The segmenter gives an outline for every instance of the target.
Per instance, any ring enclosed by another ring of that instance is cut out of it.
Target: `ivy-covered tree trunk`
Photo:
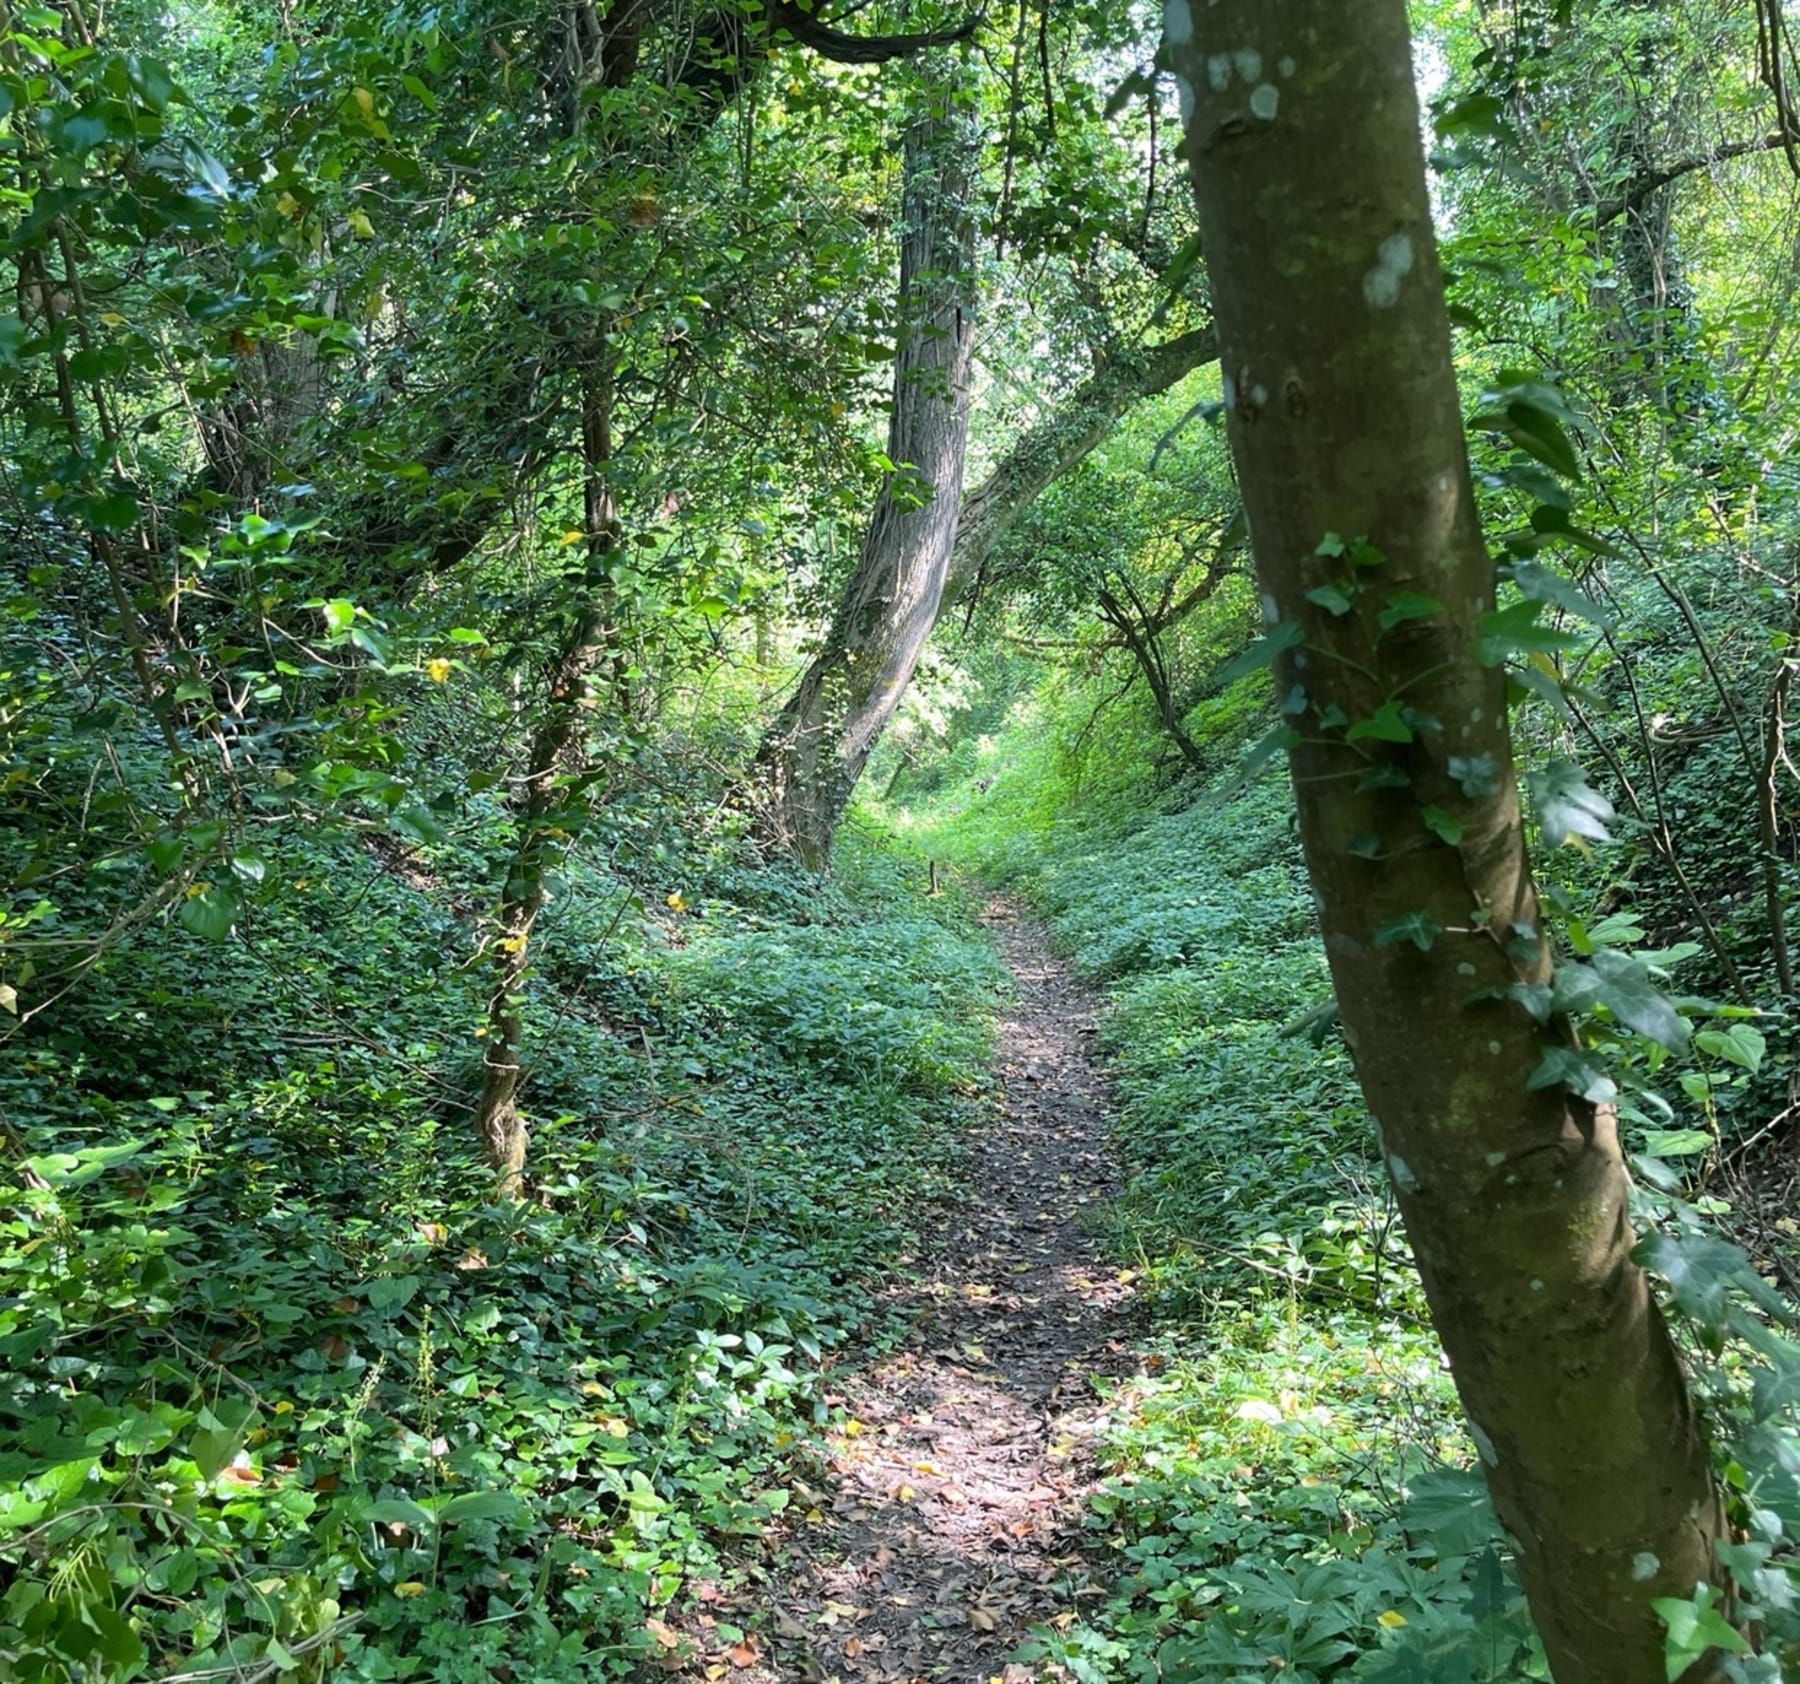
[[[473,1119],[504,1199],[521,1196],[530,1134],[518,1101],[524,1070],[524,990],[531,966],[533,933],[549,893],[549,879],[561,863],[588,807],[586,790],[570,791],[570,778],[586,758],[581,745],[595,678],[617,644],[610,570],[619,532],[610,482],[614,385],[609,337],[603,330],[592,338],[583,383],[582,428],[588,571],[568,628],[546,674],[548,697],[529,744],[525,774],[515,789],[516,839],[487,944],[492,976],[483,1029],[483,1077]]]
[[[968,375],[975,328],[974,229],[969,200],[978,134],[968,113],[960,109],[952,75],[926,75],[922,112],[905,139],[898,333],[888,455],[895,466],[879,494],[854,571],[840,598],[824,643],[764,742],[758,759],[764,791],[763,824],[768,837],[815,867],[827,862],[835,831],[868,758],[897,707],[939,613],[958,525],[969,419]]]
[[[1537,1023],[1512,992],[1548,983],[1552,965],[1526,858],[1502,671],[1480,644],[1496,585],[1473,502],[1425,178],[1405,0],[1167,0],[1166,36],[1187,114],[1187,144],[1218,321],[1229,423],[1284,706],[1297,739],[1289,752],[1302,834],[1345,1030],[1461,1398],[1559,1684],[1664,1684],[1663,1633],[1649,1603],[1715,1579],[1722,1514],[1681,1370],[1645,1278],[1632,1261],[1626,1180],[1613,1111],[1529,1082],[1548,1052],[1571,1045],[1567,1025]]]

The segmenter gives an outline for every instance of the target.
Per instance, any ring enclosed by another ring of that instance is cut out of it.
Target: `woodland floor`
[[[1089,1580],[1075,1528],[1091,1476],[1088,1447],[1102,1410],[1093,1379],[1131,1365],[1129,1275],[1106,1263],[1085,1216],[1114,1184],[1106,1144],[1107,1092],[1090,1048],[1095,1006],[1051,951],[1046,931],[1017,902],[995,897],[985,913],[1016,981],[1016,996],[996,1023],[996,1098],[989,1118],[970,1142],[968,1199],[927,1243],[919,1285],[907,1289],[917,1329],[905,1347],[840,1386],[848,1420],[831,1438],[812,1513],[794,1525],[763,1594],[774,1615],[755,1665],[736,1673],[747,1684],[870,1680],[975,1684],[1037,1676],[1007,1659],[1033,1626],[1077,1611]]]

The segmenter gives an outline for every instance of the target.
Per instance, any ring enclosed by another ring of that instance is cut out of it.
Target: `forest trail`
[[[773,1647],[747,1679],[972,1684],[1030,1679],[1036,1672],[1006,1660],[1033,1625],[1075,1610],[1086,1572],[1073,1531],[1089,1477],[1087,1449],[1101,1411],[1091,1379],[1128,1365],[1129,1275],[1106,1262],[1083,1214],[1112,1189],[1104,1085],[1091,1052],[1094,1005],[1051,951],[1046,930],[1017,901],[994,896],[985,913],[1015,980],[1016,994],[996,1022],[997,1095],[988,1122],[970,1139],[970,1198],[929,1241],[923,1281],[909,1292],[918,1321],[909,1345],[842,1387],[850,1420],[833,1437],[814,1524],[796,1526],[784,1582],[772,1585]]]

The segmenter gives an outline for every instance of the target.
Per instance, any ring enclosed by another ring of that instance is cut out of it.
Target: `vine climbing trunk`
[[[528,1127],[519,1103],[525,1034],[524,995],[536,922],[548,898],[548,882],[579,827],[586,798],[579,779],[580,739],[596,676],[615,649],[610,565],[619,530],[611,487],[613,378],[607,334],[600,332],[590,345],[583,376],[582,421],[587,567],[580,600],[547,672],[547,699],[530,741],[525,772],[514,788],[516,839],[488,941],[492,975],[483,1034],[483,1079],[474,1119],[504,1199],[521,1195],[528,1147]]]
[[[827,863],[836,829],[866,762],[895,711],[940,610],[958,526],[969,417],[969,371],[975,324],[974,225],[969,200],[978,134],[951,72],[929,69],[921,75],[921,111],[905,139],[898,334],[888,456],[894,465],[875,503],[856,567],[837,605],[823,645],[762,745],[757,762],[763,788],[762,821],[767,838],[817,867]]]
[[[1287,720],[1299,822],[1342,1017],[1441,1338],[1558,1684],[1665,1684],[1664,1639],[1650,1601],[1715,1581],[1723,1517],[1682,1373],[1645,1278],[1632,1260],[1626,1180],[1613,1110],[1531,1082],[1547,1054],[1571,1044],[1566,1024],[1534,1020],[1516,993],[1548,983],[1552,964],[1526,859],[1502,668],[1480,644],[1496,585],[1474,507],[1424,169],[1405,0],[1167,0],[1165,36],[1185,104],[1187,144],[1221,340],[1229,425]],[[1703,1660],[1686,1679],[1716,1677]]]

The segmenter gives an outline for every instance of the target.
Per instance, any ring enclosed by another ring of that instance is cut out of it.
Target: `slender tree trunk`
[[[609,481],[613,381],[607,336],[602,332],[591,345],[583,395],[584,494],[589,566],[585,600],[550,667],[547,704],[531,739],[525,776],[515,796],[517,839],[495,916],[491,941],[492,981],[484,1025],[482,1086],[474,1118],[504,1199],[521,1195],[529,1132],[517,1100],[523,1074],[524,994],[536,921],[548,897],[548,879],[566,852],[571,820],[558,810],[566,790],[565,770],[580,737],[593,679],[613,648],[612,599],[607,569],[618,531]]]
[[[1663,1634],[1649,1601],[1715,1579],[1723,1517],[1680,1368],[1644,1277],[1631,1260],[1626,1184],[1613,1111],[1526,1083],[1568,1026],[1540,1027],[1507,993],[1549,980],[1551,961],[1525,856],[1502,671],[1477,659],[1478,621],[1493,607],[1494,577],[1475,514],[1425,179],[1405,0],[1168,0],[1165,25],[1187,112],[1187,144],[1222,341],[1229,422],[1267,617],[1304,635],[1277,663],[1300,741],[1290,752],[1301,829],[1344,1026],[1463,1404],[1559,1684],[1664,1684]]]
[[[897,466],[878,497],[855,569],[837,606],[826,640],[758,755],[766,796],[763,818],[767,835],[817,868],[827,863],[836,829],[867,760],[897,706],[939,612],[958,523],[968,428],[970,357],[974,333],[973,223],[969,201],[977,135],[969,115],[958,108],[955,78],[940,73],[926,77],[923,115],[912,125],[905,146],[899,328],[888,455]]]

